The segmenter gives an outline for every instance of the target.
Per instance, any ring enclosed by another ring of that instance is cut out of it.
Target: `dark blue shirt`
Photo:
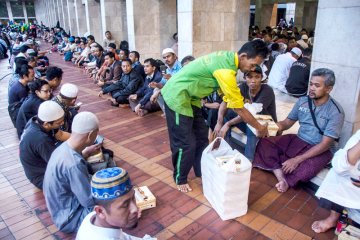
[[[21,99],[22,99],[28,96],[28,87],[23,85],[20,81],[16,81],[11,87],[9,91],[8,98],[9,105],[13,103],[21,101]]]

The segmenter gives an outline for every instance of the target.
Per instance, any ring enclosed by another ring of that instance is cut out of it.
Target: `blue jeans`
[[[247,138],[247,141],[245,145],[245,150],[244,154],[251,162],[254,158],[255,152],[257,143],[259,139],[251,130],[247,125],[245,122],[241,122],[233,126],[235,126],[238,127],[242,132],[246,134]],[[235,111],[229,110],[224,119],[224,121],[225,123],[238,116]],[[227,134],[227,136],[230,140],[231,133],[231,130],[229,130]]]

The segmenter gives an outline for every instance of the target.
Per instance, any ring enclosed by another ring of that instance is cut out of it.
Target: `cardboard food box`
[[[356,240],[360,239],[360,229],[357,228],[353,226],[348,225],[338,236],[338,240]]]
[[[142,210],[144,210],[156,207],[156,199],[147,186],[142,186],[144,187],[136,187],[134,188],[135,192],[136,205]]]
[[[104,162],[104,157],[102,151],[99,152],[99,153],[92,155],[91,156],[87,158],[87,162],[91,163],[95,163]]]
[[[268,128],[269,136],[276,136],[277,132],[279,128],[276,123],[275,123],[270,115],[260,115],[258,114],[254,116],[257,121],[261,124],[264,125],[266,123],[268,123]],[[254,134],[256,134],[256,129],[255,129],[251,126],[248,123],[249,128],[251,129]]]

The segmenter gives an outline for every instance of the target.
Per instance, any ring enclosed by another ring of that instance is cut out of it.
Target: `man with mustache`
[[[340,104],[333,99],[330,94],[335,83],[335,76],[332,70],[324,68],[313,70],[310,81],[309,90],[309,95],[299,98],[299,99],[286,119],[277,123],[280,133],[292,127],[299,120],[300,127],[297,134],[290,134],[262,139],[259,142],[255,154],[253,165],[265,170],[273,171],[278,181],[275,186],[279,192],[286,192],[289,187],[293,187],[300,182],[307,182],[319,173],[330,161],[333,155],[330,150],[339,138],[344,120],[344,112]]]

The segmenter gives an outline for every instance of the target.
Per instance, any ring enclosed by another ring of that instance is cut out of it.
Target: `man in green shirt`
[[[183,192],[187,192],[192,190],[187,181],[187,176],[192,166],[196,176],[201,178],[201,167],[200,163],[202,153],[208,143],[207,135],[208,130],[201,112],[201,99],[218,90],[224,95],[223,99],[227,104],[227,108],[233,108],[236,113],[246,122],[257,129],[257,136],[262,137],[267,135],[267,127],[260,124],[254,118],[244,107],[244,102],[237,84],[236,79],[237,70],[239,69],[243,72],[251,71],[266,58],[268,51],[265,43],[261,40],[254,40],[243,45],[238,53],[223,51],[215,52],[201,57],[190,63],[175,75],[167,83],[161,91],[165,102],[165,109],[174,169],[173,176],[179,190]],[[218,119],[218,126],[223,125]]]

